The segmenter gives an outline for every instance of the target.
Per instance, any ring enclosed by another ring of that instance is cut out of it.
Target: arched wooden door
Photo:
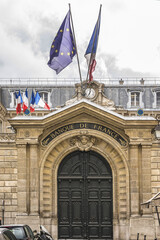
[[[113,213],[112,204],[112,172],[110,167],[107,161],[100,155],[93,151],[87,152],[83,152],[77,151],[70,154],[64,158],[59,167],[58,174],[58,239],[113,239],[112,222],[112,211]]]

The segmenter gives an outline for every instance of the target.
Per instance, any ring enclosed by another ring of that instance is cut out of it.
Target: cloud
[[[134,77],[142,77],[146,76],[149,77],[151,76],[150,73],[146,72],[141,72],[135,71],[130,68],[120,68],[118,65],[118,61],[115,55],[107,54],[100,54],[100,58],[103,63],[103,69],[101,69],[102,63],[100,67],[99,66],[99,71],[104,70],[105,73],[106,71],[107,76],[105,76],[109,78],[113,78]]]
[[[79,74],[76,56],[74,58],[72,63],[58,75],[51,69],[47,65],[49,54],[51,44],[68,10],[68,4],[67,0],[59,0],[55,5],[53,0],[13,0],[0,0],[0,36],[1,40],[0,49],[0,67],[1,77],[36,77],[69,78],[79,78]],[[159,16],[160,5],[158,1],[152,2],[145,0],[137,1],[139,0],[131,1],[123,0],[119,1],[115,0],[102,0],[102,17],[99,44],[97,52],[97,65],[94,74],[94,78],[103,78],[125,76],[139,76],[159,74],[160,58],[160,35],[158,29]],[[82,0],[75,4],[75,0],[71,0],[72,10],[80,63],[83,80],[87,74],[87,66],[84,54],[97,19],[100,4],[99,0],[91,1]],[[92,11],[88,16],[88,11],[92,2]],[[144,2],[146,7],[144,9]]]

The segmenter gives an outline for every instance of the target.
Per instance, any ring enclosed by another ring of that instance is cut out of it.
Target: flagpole
[[[100,4],[100,7],[98,19],[100,21],[101,12],[102,4]],[[99,35],[98,36],[96,48],[95,57],[96,55],[98,45]],[[98,26],[100,24],[98,21]]]
[[[73,32],[73,36],[76,50],[77,55],[76,53],[77,57],[77,61],[78,65],[79,73],[81,84],[81,89],[83,89],[82,86],[83,86],[82,83],[82,79],[80,66],[78,53],[77,48],[76,40],[75,35],[73,21],[72,17],[71,6],[69,2],[69,7],[71,18],[71,23]]]
[[[101,12],[102,4],[100,4],[100,8],[98,17],[96,27],[96,29],[93,41],[92,49],[90,58],[88,66],[87,76],[86,81],[88,80],[89,71],[91,62],[93,56],[93,52],[95,40],[96,39],[97,29],[99,25],[99,22],[100,18],[99,20]],[[97,43],[96,50],[95,53],[95,57],[96,55],[96,54],[98,43],[99,36],[98,34]]]

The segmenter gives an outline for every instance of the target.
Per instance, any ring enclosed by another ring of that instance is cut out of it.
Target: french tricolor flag
[[[35,98],[33,90],[32,89],[32,93],[30,101],[30,112],[34,112],[35,110]]]
[[[35,104],[39,106],[40,107],[50,110],[50,108],[48,104],[41,98],[38,92],[38,90],[35,97]]]
[[[21,112],[21,105],[23,102],[20,90],[19,91],[18,96],[16,92],[15,91],[16,103],[17,105],[16,110],[17,114],[20,114]]]
[[[18,98],[18,94],[16,92],[14,93],[16,101],[16,105],[17,107]]]
[[[87,77],[87,79],[89,74],[89,82],[92,81],[93,81],[93,77],[92,73],[94,72],[96,65],[96,54],[98,43],[99,34],[100,30],[101,11],[101,6],[103,5],[100,5],[100,9],[98,19],[97,21],[93,32],[88,46],[85,54],[85,57],[87,61],[88,67],[88,72]]]
[[[26,90],[23,97],[23,106],[22,104],[23,112],[27,111],[25,110],[28,109],[28,93],[27,88]]]

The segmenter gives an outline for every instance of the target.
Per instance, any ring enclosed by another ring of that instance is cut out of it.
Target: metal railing
[[[73,86],[77,83],[80,83],[80,79],[78,78],[31,78],[0,78],[0,87],[26,87],[40,86],[44,87],[53,86]],[[150,86],[148,85],[155,86],[160,85],[160,77],[142,77],[144,78],[137,77],[131,78],[133,77],[128,77],[123,78],[108,78],[104,79],[98,78],[100,79],[93,79],[96,81],[100,83],[104,83],[105,85],[116,86],[120,85],[122,86],[137,85]]]

